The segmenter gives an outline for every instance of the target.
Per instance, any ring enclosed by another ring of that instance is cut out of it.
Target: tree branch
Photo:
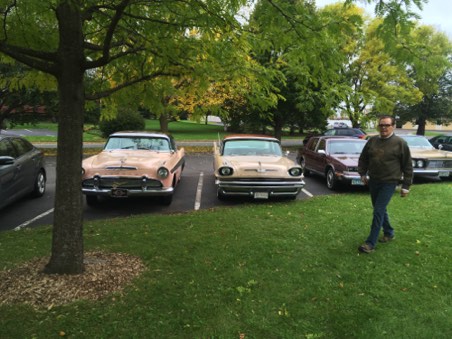
[[[161,71],[150,74],[141,76],[141,77],[127,81],[123,83],[108,90],[93,94],[86,94],[85,97],[86,100],[96,100],[107,97],[112,94],[119,91],[124,88],[129,87],[138,83],[151,80],[160,77],[166,77],[164,76],[172,77],[176,77],[180,76],[180,72],[167,72]]]
[[[47,53],[38,51],[31,49],[23,48],[16,46],[10,45],[4,42],[0,42],[0,51],[7,55],[28,66],[49,74],[55,75],[57,71],[55,64],[56,58],[56,53]]]
[[[85,68],[87,69],[95,67],[99,67],[103,66],[107,64],[111,61],[110,54],[110,50],[112,47],[112,41],[114,33],[121,19],[126,8],[129,4],[131,0],[123,0],[119,5],[115,7],[115,13],[112,18],[103,42],[102,47],[102,56],[96,60],[89,62],[85,63]]]

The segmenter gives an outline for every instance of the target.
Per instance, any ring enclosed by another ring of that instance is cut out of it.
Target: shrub
[[[118,112],[118,116],[113,119],[107,120],[103,120],[99,123],[99,127],[102,133],[103,137],[107,137],[111,134],[118,131],[131,130],[144,130],[145,126],[145,121],[143,117],[138,112],[130,110],[122,110]]]

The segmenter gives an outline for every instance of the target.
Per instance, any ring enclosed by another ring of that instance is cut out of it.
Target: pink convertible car
[[[171,204],[174,190],[180,180],[185,163],[185,153],[183,148],[177,149],[174,140],[171,136],[161,133],[129,131],[125,132],[117,132],[110,135],[102,152],[83,161],[82,166],[82,192],[86,195],[87,205],[97,204],[99,196],[118,198],[156,196],[161,196],[160,201],[167,205]]]

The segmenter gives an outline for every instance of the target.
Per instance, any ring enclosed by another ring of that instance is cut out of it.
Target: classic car
[[[44,164],[44,157],[43,153],[26,140],[17,136],[12,136],[0,135],[0,209],[24,196],[30,195],[34,197],[42,197],[46,189],[46,172]]]
[[[214,171],[218,199],[234,196],[250,197],[256,199],[268,199],[272,197],[283,197],[295,199],[305,185],[301,167],[284,155],[279,140],[273,137],[262,135],[255,135],[238,134],[226,136],[222,141],[214,142]]]
[[[413,162],[413,168],[414,176],[440,178],[452,176],[452,152],[435,149],[426,137],[418,135],[398,135],[406,141],[410,149],[411,155]]]
[[[429,142],[437,149],[448,151],[452,151],[452,133],[448,133],[450,134],[444,134],[438,135],[429,139]]]
[[[185,163],[185,152],[183,148],[177,149],[174,139],[170,136],[162,133],[155,133],[144,131],[125,131],[111,134],[108,139],[102,151],[98,154],[85,159],[82,164],[82,191],[86,196],[87,205],[96,205],[100,196],[117,198],[159,196],[162,203],[166,205],[171,204],[175,187],[180,180]]]
[[[359,157],[362,150],[367,141],[357,138],[341,136],[318,136],[316,137],[311,137],[307,144],[299,150],[297,157],[297,161],[301,166],[306,176],[313,173],[326,177],[326,184],[329,189],[336,190],[341,183],[353,185],[363,185],[360,176],[357,171]]]

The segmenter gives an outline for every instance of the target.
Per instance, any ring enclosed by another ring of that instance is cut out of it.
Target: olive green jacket
[[[413,178],[413,170],[410,150],[405,140],[393,134],[388,138],[384,139],[379,136],[374,136],[370,138],[364,147],[360,156],[358,166],[358,171],[361,176],[368,175],[371,180],[375,180],[380,182],[393,183],[398,183],[402,182],[402,188],[407,190],[411,186]]]

